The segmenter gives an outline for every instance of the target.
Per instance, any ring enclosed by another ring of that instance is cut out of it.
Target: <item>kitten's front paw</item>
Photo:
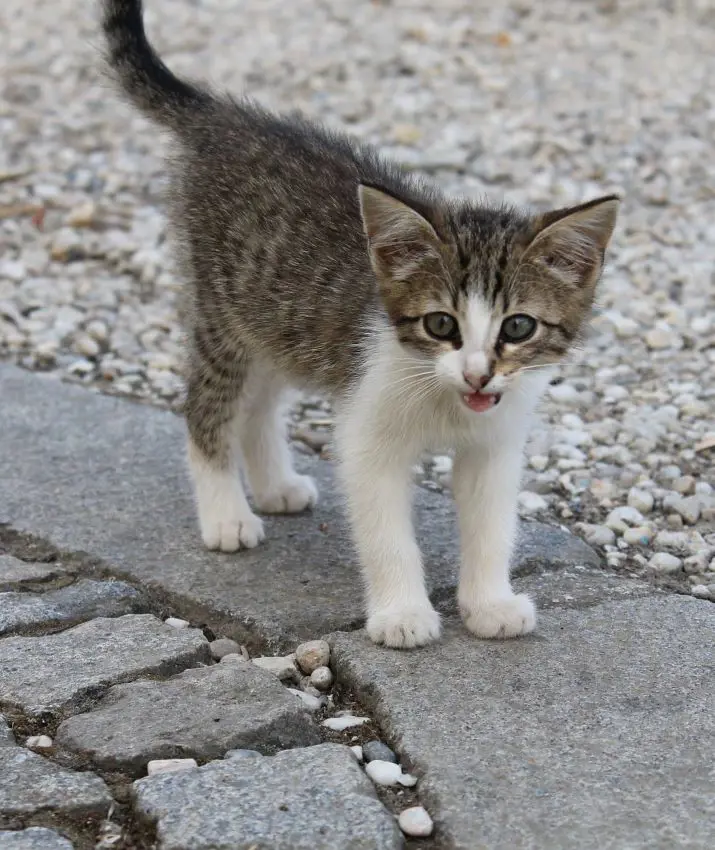
[[[428,602],[427,604],[379,609],[369,616],[366,625],[367,632],[373,642],[396,648],[411,648],[424,645],[434,641],[439,637],[441,631],[439,615]]]
[[[258,510],[264,513],[297,513],[313,507],[317,503],[318,494],[316,486],[311,476],[296,475],[283,483],[274,491],[264,494],[256,494],[255,503]]]
[[[476,605],[467,605],[460,602],[460,612],[467,628],[476,635],[483,638],[496,638],[500,639],[514,637],[531,632],[535,628],[536,618],[534,605],[529,597],[525,594],[513,594],[504,598],[485,601]]]
[[[202,517],[201,522],[202,539],[208,549],[226,552],[234,552],[242,548],[255,548],[265,537],[262,520],[249,511],[242,516],[229,515],[223,516]]]

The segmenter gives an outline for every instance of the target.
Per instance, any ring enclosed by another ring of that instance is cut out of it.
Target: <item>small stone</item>
[[[701,535],[695,531],[660,531],[655,538],[655,545],[659,548],[675,552],[689,554],[696,554],[708,547]]]
[[[648,331],[645,337],[646,344],[651,350],[676,349],[680,349],[683,345],[683,339],[678,333],[667,327],[655,327]]]
[[[685,559],[683,564],[683,568],[686,574],[693,575],[698,575],[704,573],[708,567],[708,560],[705,552],[703,552],[690,556]]]
[[[621,506],[611,511],[607,517],[606,524],[610,529],[619,530],[615,527],[624,524],[627,526],[634,526],[642,523],[644,518],[640,511],[631,506]]]
[[[694,476],[686,475],[675,479],[672,483],[672,488],[674,490],[682,495],[689,495],[695,491],[696,482]]]
[[[402,773],[401,767],[394,762],[379,760],[370,761],[366,766],[365,771],[368,776],[377,784],[385,786],[392,786],[397,784]]]
[[[48,749],[53,747],[53,742],[52,738],[46,735],[37,735],[35,736],[31,736],[27,738],[25,743],[28,748],[33,749]]]
[[[689,496],[691,497],[681,498],[673,505],[674,510],[682,517],[685,522],[692,525],[696,523],[700,517],[701,513],[701,505],[699,496]]]
[[[405,787],[413,787],[417,785],[418,779],[417,777],[411,774],[407,773],[403,773],[398,779],[399,784]]]
[[[544,455],[535,455],[529,458],[529,465],[535,470],[539,472],[544,471],[547,467],[549,462],[549,458]]]
[[[582,534],[587,543],[600,546],[611,545],[615,543],[616,536],[613,530],[605,526],[586,524],[588,523],[578,523],[575,529]]]
[[[343,731],[346,729],[362,725],[370,721],[368,717],[360,717],[349,715],[344,716],[329,718],[323,721],[321,725],[333,731]]]
[[[164,621],[166,625],[170,626],[177,629],[182,629],[187,628],[191,625],[188,621],[181,619],[173,617],[169,617]]]
[[[240,655],[240,646],[236,641],[226,638],[221,638],[210,642],[209,647],[211,655],[214,659],[219,661],[227,655],[232,654]]]
[[[658,478],[662,481],[667,482],[671,482],[681,477],[682,476],[682,472],[679,466],[673,464],[667,465],[660,469],[658,473]]]
[[[330,647],[326,640],[313,640],[300,644],[297,648],[295,654],[295,658],[298,665],[302,672],[309,676],[316,668],[328,666],[330,658]]]
[[[332,686],[334,679],[333,673],[328,666],[322,666],[317,668],[311,673],[310,678],[311,683],[319,690],[326,691]]]
[[[666,521],[669,526],[674,529],[682,529],[684,524],[683,519],[679,514],[675,513],[671,513],[666,516]]]
[[[298,697],[311,712],[315,712],[319,710],[323,707],[325,700],[322,698],[317,697],[298,689],[292,688],[288,688],[288,691]]]
[[[629,490],[628,497],[628,505],[634,508],[642,514],[646,514],[652,511],[654,504],[654,497],[649,491],[633,487]]]
[[[96,204],[92,201],[88,201],[71,210],[68,215],[66,222],[70,227],[90,227],[96,222],[97,210]]]
[[[623,535],[623,540],[627,543],[633,545],[639,545],[646,546],[652,539],[655,532],[650,528],[646,526],[639,526],[627,529]]]
[[[355,745],[350,747],[351,750],[355,756],[358,762],[362,762],[364,758],[363,751],[363,747],[359,745]]]
[[[175,758],[171,759],[158,759],[147,762],[147,775],[152,776],[161,773],[167,773],[187,770],[198,767],[197,761],[192,758]]]
[[[267,670],[277,676],[280,680],[284,681],[288,680],[293,681],[297,681],[299,675],[293,654],[286,656],[265,656],[252,659],[252,663],[261,668]]]
[[[705,599],[711,599],[715,598],[715,595],[712,594],[709,587],[702,584],[698,584],[691,589],[691,594],[695,597]]]
[[[682,566],[682,560],[679,558],[667,552],[658,552],[652,556],[648,564],[651,570],[657,573],[664,574],[668,574],[676,572],[680,570]]]
[[[398,823],[400,828],[404,834],[413,837],[427,837],[431,835],[433,831],[433,822],[427,811],[421,806],[415,806],[404,810],[399,814]]]
[[[394,752],[382,742],[375,740],[363,744],[363,752],[364,760],[368,763],[377,760],[397,763],[397,758]]]
[[[527,514],[531,514],[543,511],[548,508],[548,503],[543,497],[536,493],[525,490],[519,493],[518,502],[522,513]]]
[[[300,679],[299,686],[301,690],[313,696],[318,698],[322,696],[321,692],[312,684],[310,677],[305,676]]]
[[[696,494],[702,496],[707,496],[713,494],[713,489],[712,485],[705,481],[697,481],[694,488]]]
[[[579,392],[572,386],[565,383],[561,383],[553,386],[550,386],[548,391],[551,398],[555,401],[570,405],[574,405],[578,403],[579,399]]]

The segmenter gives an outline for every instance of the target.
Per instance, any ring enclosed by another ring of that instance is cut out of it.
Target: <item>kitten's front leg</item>
[[[472,447],[459,450],[454,461],[453,488],[458,510],[462,550],[462,561],[458,593],[459,609],[468,629],[482,638],[507,638],[531,632],[535,626],[535,611],[533,603],[526,594],[514,594],[509,581],[509,563],[517,529],[517,503],[521,471],[522,445],[507,448],[495,447],[486,448]]]
[[[370,438],[371,429],[357,422],[343,421],[336,430],[336,441],[341,457],[341,472],[348,499],[348,505],[352,528],[366,583],[367,601],[367,632],[374,642],[397,648],[409,648],[426,644],[438,638],[440,631],[440,620],[429,599],[425,587],[421,554],[415,539],[411,518],[411,481],[410,458],[383,436]]]

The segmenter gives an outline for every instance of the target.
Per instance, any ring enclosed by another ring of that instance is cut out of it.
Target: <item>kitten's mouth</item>
[[[468,394],[464,394],[463,398],[467,406],[472,410],[479,413],[484,412],[496,406],[501,399],[501,393],[491,393],[475,392]]]

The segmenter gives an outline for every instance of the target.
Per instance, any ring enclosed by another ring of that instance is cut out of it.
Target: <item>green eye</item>
[[[513,343],[523,342],[532,337],[536,330],[537,326],[536,320],[532,317],[525,314],[517,314],[508,317],[503,321],[500,332],[500,337],[503,341]]]
[[[457,338],[459,334],[459,327],[456,319],[452,316],[446,313],[440,312],[436,312],[425,315],[423,320],[425,329],[428,334],[434,338],[440,340],[452,340]]]

